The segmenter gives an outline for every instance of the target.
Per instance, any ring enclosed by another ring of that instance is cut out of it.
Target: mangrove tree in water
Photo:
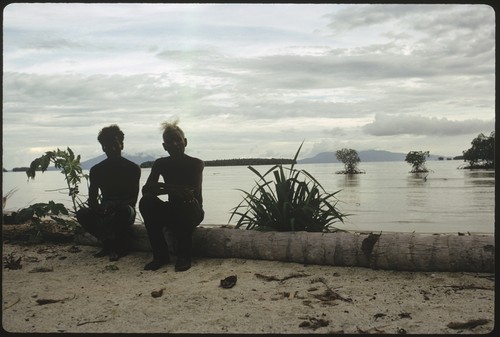
[[[414,173],[428,172],[428,170],[425,166],[426,158],[429,157],[429,151],[410,151],[406,156],[405,161],[410,164],[412,165],[412,170],[409,172]]]
[[[463,160],[469,163],[469,166],[465,167],[470,169],[477,168],[484,168],[489,169],[494,168],[494,159],[495,131],[492,131],[489,137],[484,135],[483,133],[480,134],[471,142],[472,146],[471,148],[463,152]]]
[[[336,151],[336,158],[344,164],[346,170],[335,172],[338,174],[354,174],[365,173],[356,167],[360,161],[359,155],[356,150],[352,149],[347,149],[345,148],[340,150]]]

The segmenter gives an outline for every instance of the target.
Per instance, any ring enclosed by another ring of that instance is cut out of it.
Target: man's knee
[[[155,196],[144,196],[140,199],[139,204],[139,209],[141,212],[142,213],[143,211],[147,211],[153,207],[158,203],[159,198]]]
[[[75,212],[76,218],[79,224],[88,232],[93,235],[97,237],[99,232],[99,228],[101,224],[101,220],[94,211],[88,208],[81,208]]]
[[[168,208],[167,202],[163,202],[161,199],[156,196],[143,196],[139,202],[139,210],[144,219],[144,220],[151,219],[155,219],[159,217],[163,217],[164,214]]]
[[[117,205],[114,210],[115,212],[114,218],[117,221],[121,223],[122,221],[124,225],[132,225],[135,221],[136,213],[135,209],[131,206],[126,204],[121,204],[123,205]]]
[[[92,210],[88,208],[80,208],[80,209],[76,211],[76,218],[79,223],[83,226],[85,226],[94,221],[95,221],[95,217],[96,217]]]
[[[77,219],[87,217],[90,212],[90,209],[88,208],[81,208],[76,211],[76,217]]]

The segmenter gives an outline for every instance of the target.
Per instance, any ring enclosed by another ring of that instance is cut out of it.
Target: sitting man
[[[204,217],[204,212],[202,206],[202,174],[204,167],[204,162],[199,159],[191,157],[185,154],[185,149],[187,141],[182,130],[177,126],[177,122],[170,123],[164,122],[162,126],[163,132],[163,148],[168,152],[170,156],[158,159],[154,163],[146,183],[142,189],[143,196],[139,203],[139,208],[143,218],[153,252],[153,260],[144,266],[144,270],[156,270],[169,262],[169,249],[163,231],[164,226],[173,234],[174,244],[174,252],[177,256],[175,271],[187,271],[191,266],[192,231],[200,224]],[[163,201],[157,196],[168,194],[168,201]],[[161,175],[163,183],[158,181]]]
[[[135,207],[138,197],[141,171],[138,165],[121,156],[123,146],[124,134],[116,124],[102,129],[98,135],[98,139],[107,158],[94,166],[90,170],[89,177],[90,181],[89,190],[88,208],[81,208],[76,215],[78,221],[84,229],[101,241],[103,247],[101,251],[93,256],[99,257],[109,255],[109,260],[114,261],[127,254],[131,243],[131,226],[134,222],[136,214]],[[101,193],[101,202],[99,202],[99,189]]]

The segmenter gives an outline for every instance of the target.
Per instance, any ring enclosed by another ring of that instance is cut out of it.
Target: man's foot
[[[109,261],[118,261],[119,257],[118,253],[114,251],[111,251],[109,254]]]
[[[179,258],[178,259],[175,265],[175,271],[178,272],[186,271],[186,270],[190,269],[191,265],[191,260],[188,258],[181,258],[183,257]]]
[[[116,252],[119,258],[126,256],[130,253],[129,250],[122,249],[118,249]]]
[[[158,269],[164,265],[168,264],[169,261],[167,260],[159,260],[153,259],[152,261],[148,263],[144,266],[144,270],[150,270],[154,271]]]
[[[93,255],[95,257],[103,257],[108,255],[109,254],[109,250],[107,248],[103,248],[102,250],[98,252]]]

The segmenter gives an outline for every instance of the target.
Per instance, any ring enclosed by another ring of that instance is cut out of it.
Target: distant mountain
[[[361,162],[372,162],[395,161],[404,161],[406,157],[406,153],[397,153],[380,150],[368,150],[364,151],[358,151]],[[314,157],[297,160],[297,163],[336,163],[340,162],[336,158],[335,152],[321,152],[314,156]],[[157,158],[147,154],[138,154],[132,155],[125,153],[121,155],[139,165],[146,162],[154,162]],[[100,156],[81,162],[81,168],[88,170],[93,166],[106,158],[105,154],[100,155]],[[439,157],[447,157],[435,155],[430,155],[428,160],[438,160]]]
[[[379,150],[367,150],[365,151],[358,151],[361,162],[372,162],[395,161],[404,161],[406,157],[406,153],[396,153],[387,151]],[[311,158],[302,159],[297,161],[299,163],[338,163],[335,152],[322,152]],[[435,155],[430,155],[427,160],[436,160],[441,156]]]
[[[150,155],[146,154],[141,154],[131,155],[126,153],[122,153],[122,156],[127,159],[139,165],[144,162],[149,161],[154,161],[156,158]],[[91,167],[105,159],[107,155],[103,154],[99,156],[82,162],[81,163],[81,168],[87,170],[91,168]]]

